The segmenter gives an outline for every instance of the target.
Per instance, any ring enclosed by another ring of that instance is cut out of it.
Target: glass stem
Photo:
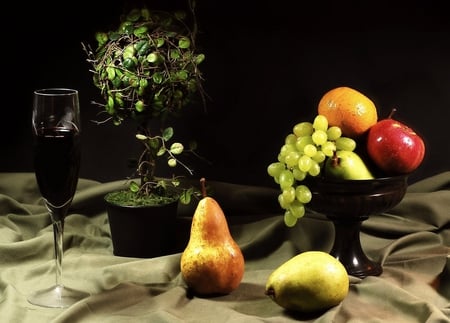
[[[55,254],[55,265],[56,281],[56,285],[58,286],[62,286],[62,270],[63,248],[63,239],[64,223],[64,219],[54,220],[53,223],[54,242]]]
[[[56,276],[56,285],[62,287],[62,270],[63,248],[63,241],[64,223],[65,217],[68,211],[71,201],[71,199],[64,204],[60,206],[54,206],[47,201],[46,205],[52,222],[54,238],[55,266]]]

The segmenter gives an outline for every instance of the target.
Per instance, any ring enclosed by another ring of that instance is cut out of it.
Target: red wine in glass
[[[36,179],[42,196],[44,200],[52,222],[55,256],[56,283],[49,287],[35,292],[28,296],[28,301],[32,304],[47,307],[65,308],[88,296],[88,293],[67,287],[62,283],[63,236],[65,219],[76,191],[78,180],[80,164],[80,123],[78,90],[58,88],[36,90],[33,94],[32,127],[34,143],[34,163]]]
[[[77,186],[81,155],[80,150],[80,136],[78,131],[74,129],[69,129],[62,127],[56,127],[52,128],[42,128],[36,130],[34,146],[34,165],[36,177],[41,193],[47,202],[56,207],[63,206],[67,204],[73,197]]]

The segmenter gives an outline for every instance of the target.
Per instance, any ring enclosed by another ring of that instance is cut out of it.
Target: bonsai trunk
[[[140,178],[140,187],[143,189],[141,193],[146,196],[152,189],[152,185],[144,185],[149,182],[154,182],[156,171],[156,165],[157,153],[159,149],[159,141],[155,140],[153,141],[151,140],[147,142],[142,142],[144,148],[138,160],[137,171]],[[145,123],[138,127],[138,132],[146,136],[151,137],[151,132],[149,128]]]

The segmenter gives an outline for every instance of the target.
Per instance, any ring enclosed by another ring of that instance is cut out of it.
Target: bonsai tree
[[[127,118],[136,121],[136,139],[142,144],[142,151],[136,161],[135,173],[130,177],[129,188],[122,199],[132,200],[136,203],[145,204],[160,204],[178,198],[184,203],[189,203],[191,195],[195,192],[192,188],[181,188],[178,175],[171,178],[157,178],[157,161],[164,158],[170,167],[182,167],[192,175],[192,170],[178,158],[186,152],[194,153],[195,144],[186,149],[181,142],[171,142],[174,134],[174,129],[166,124],[173,117],[180,116],[185,108],[199,98],[204,102],[204,92],[202,86],[202,74],[198,66],[204,60],[205,55],[196,51],[195,36],[197,32],[194,9],[191,3],[191,15],[181,12],[151,11],[146,8],[134,9],[122,16],[117,29],[107,32],[96,32],[97,45],[94,51],[90,46],[82,45],[92,69],[94,85],[99,89],[104,102],[92,102],[102,107],[108,118],[98,123],[109,121],[118,126]],[[190,17],[191,24],[187,23]],[[150,196],[152,201],[148,202]]]

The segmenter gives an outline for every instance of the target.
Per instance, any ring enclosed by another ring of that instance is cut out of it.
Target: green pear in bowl
[[[325,176],[332,178],[348,180],[366,180],[375,178],[365,163],[359,155],[353,151],[340,150],[335,152],[334,156],[328,159],[325,165]]]

